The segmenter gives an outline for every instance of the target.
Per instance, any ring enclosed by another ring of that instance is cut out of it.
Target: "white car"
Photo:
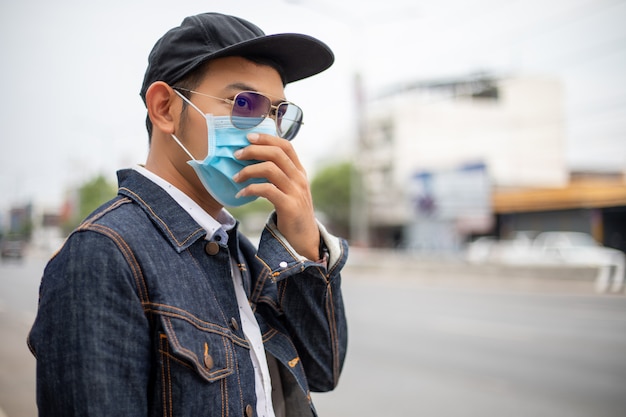
[[[596,280],[596,291],[603,292],[609,290],[613,292],[618,292],[622,290],[624,283],[625,275],[626,255],[621,251],[603,246],[597,243],[589,234],[576,232],[542,232],[534,239],[531,248],[531,253],[539,263],[585,266],[598,267],[599,271]]]
[[[560,265],[591,267],[599,269],[596,278],[596,291],[601,292],[611,291],[618,292],[623,290],[626,271],[626,255],[621,251],[603,246],[596,242],[589,234],[577,232],[516,232],[511,239],[497,241],[490,239],[484,239],[471,243],[465,256],[469,262],[476,263],[488,262],[512,265]]]

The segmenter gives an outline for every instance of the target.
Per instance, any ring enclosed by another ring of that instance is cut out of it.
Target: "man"
[[[302,110],[284,98],[284,85],[321,72],[333,63],[333,55],[325,43],[300,34],[265,35],[259,28],[240,18],[212,13],[189,17],[162,37],[151,52],[141,94],[147,108],[150,149],[145,166],[119,171],[119,196],[99,208],[81,224],[47,266],[41,283],[39,312],[29,337],[29,346],[37,359],[37,398],[40,416],[315,416],[309,392],[334,389],[346,354],[346,327],[339,272],[347,259],[347,243],[330,235],[315,219],[307,177],[290,142],[302,123]],[[259,196],[268,199],[275,208],[261,237],[258,250],[237,231],[237,223],[222,206],[243,204]]]

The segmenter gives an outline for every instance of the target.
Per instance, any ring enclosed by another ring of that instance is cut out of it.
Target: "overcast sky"
[[[344,1],[316,0],[215,1],[109,0],[105,2],[22,0],[0,4],[0,39],[2,107],[0,113],[0,211],[12,204],[29,201],[53,207],[59,204],[67,189],[101,172],[113,180],[116,169],[143,162],[146,156],[145,109],[138,94],[150,49],[163,32],[179,24],[185,16],[206,11],[216,11],[238,15],[258,24],[266,33],[299,32],[316,36],[329,44],[336,54],[336,65],[320,75],[288,86],[287,97],[305,109],[305,124],[295,143],[310,173],[323,161],[349,154],[354,134],[353,76],[357,71],[362,75],[368,95],[404,81],[460,76],[479,71],[489,71],[501,74],[553,76],[563,82],[568,161],[573,168],[626,169],[626,1],[606,0],[411,0],[348,0]]]

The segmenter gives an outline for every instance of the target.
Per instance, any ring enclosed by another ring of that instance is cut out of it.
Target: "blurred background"
[[[34,362],[24,342],[36,310],[38,282],[47,259],[83,217],[116,192],[115,171],[144,161],[148,150],[144,107],[139,95],[149,51],[158,38],[188,15],[210,10],[238,15],[258,24],[266,33],[301,32],[323,39],[335,52],[336,64],[321,75],[287,86],[287,98],[303,107],[306,121],[294,145],[308,171],[319,216],[334,233],[348,238],[353,249],[344,277],[351,338],[343,379],[335,393],[314,395],[320,416],[436,415],[441,416],[623,416],[626,409],[626,306],[624,292],[626,225],[626,0],[505,0],[373,1],[280,0],[226,2],[181,0],[175,3],[156,0],[94,2],[25,0],[0,4],[1,91],[0,180],[0,326],[6,343],[0,344],[0,417],[36,416],[34,400]],[[257,235],[272,207],[258,201],[235,211],[249,235]]]

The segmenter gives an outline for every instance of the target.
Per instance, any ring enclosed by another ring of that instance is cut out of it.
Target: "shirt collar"
[[[222,242],[227,243],[228,237],[227,232],[233,229],[236,224],[236,220],[226,209],[222,208],[217,219],[214,218],[205,211],[194,201],[187,195],[164,179],[140,165],[136,165],[133,169],[147,178],[159,186],[165,191],[207,232],[206,239],[213,239],[216,234],[220,236]]]

